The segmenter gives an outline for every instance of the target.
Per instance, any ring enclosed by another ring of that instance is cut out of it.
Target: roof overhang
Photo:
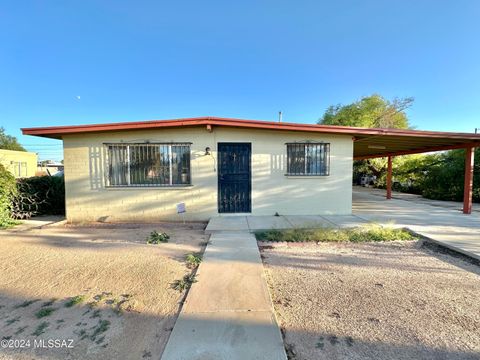
[[[364,128],[277,122],[213,117],[199,117],[168,120],[159,120],[70,126],[22,128],[22,134],[60,139],[65,135],[100,132],[125,131],[200,126],[205,126],[208,131],[217,126],[240,128],[263,129],[281,131],[293,131],[345,135],[353,136],[354,142],[354,159],[362,159],[446,150],[470,147],[480,147],[480,134],[393,129]]]

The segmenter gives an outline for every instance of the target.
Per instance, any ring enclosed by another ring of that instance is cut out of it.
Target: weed
[[[15,309],[28,307],[30,305],[36,302],[40,301],[40,299],[37,299],[33,300],[29,300],[22,302],[24,303],[19,304],[14,307]]]
[[[43,307],[49,307],[54,304],[54,303],[57,299],[55,298],[54,298],[50,299],[50,300],[43,303],[42,306]]]
[[[45,330],[49,325],[49,323],[45,321],[38,325],[36,329],[31,335],[35,336],[39,336],[45,332]]]
[[[169,241],[170,236],[164,232],[163,233],[159,233],[156,231],[152,231],[146,240],[148,244],[154,244],[165,243]]]
[[[35,316],[38,318],[42,318],[51,315],[56,309],[49,307],[47,308],[43,308],[35,313]]]
[[[96,309],[90,317],[91,318],[97,318],[101,317],[101,310],[97,309],[97,311]]]
[[[21,316],[17,316],[17,317],[10,319],[9,318],[6,322],[7,325],[10,325],[18,321],[19,321],[20,317]]]
[[[280,230],[274,229],[255,233],[257,240],[263,241],[286,242],[368,242],[391,241],[400,240],[404,241],[409,240],[416,240],[419,238],[404,229],[397,229],[390,227],[384,227],[372,225],[349,229],[320,228],[314,229],[301,229],[297,228],[284,230]]]
[[[186,255],[185,260],[188,268],[192,269],[197,267],[202,261],[202,255],[199,253],[191,253]]]
[[[319,349],[323,349],[324,347],[324,337],[319,337],[319,339],[317,343],[316,344],[316,348]]]
[[[65,307],[73,307],[73,306],[81,303],[85,300],[85,296],[83,295],[78,295],[76,296],[71,298],[65,303]]]
[[[109,329],[110,325],[110,322],[107,320],[100,320],[96,327],[95,327],[94,331],[90,337],[91,340],[94,341],[96,340],[97,336],[105,332]]]
[[[100,294],[98,294],[94,296],[94,300],[98,302],[102,301],[104,299],[108,296],[110,296],[113,294],[110,292],[103,292]]]
[[[115,307],[113,311],[118,315],[120,315],[123,309],[122,306],[129,301],[127,298],[126,298],[117,302]]]
[[[96,307],[100,304],[99,303],[98,301],[94,301],[87,303],[87,306],[91,309]]]
[[[77,335],[82,339],[86,337],[86,331],[85,329],[81,329],[81,330],[77,332]]]
[[[196,277],[196,275],[192,274],[187,274],[182,278],[184,279],[176,280],[171,284],[171,288],[172,288],[178,291],[182,292],[190,287],[193,283],[197,282]]]
[[[20,327],[16,330],[14,334],[17,335],[18,335],[24,332],[25,330],[28,326],[23,326],[25,327]]]

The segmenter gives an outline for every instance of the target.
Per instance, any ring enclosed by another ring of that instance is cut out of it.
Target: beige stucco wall
[[[66,203],[67,219],[72,222],[95,221],[139,221],[182,220],[176,213],[176,203],[185,202],[187,209],[186,220],[207,220],[212,216],[218,215],[217,208],[217,192],[216,151],[218,142],[252,142],[252,215],[272,215],[276,213],[296,215],[315,214],[350,214],[352,199],[352,164],[353,142],[351,137],[297,132],[225,128],[225,127],[214,128],[213,132],[209,132],[203,127],[159,130],[99,133],[95,134],[69,135],[64,137],[64,156],[66,187]],[[160,142],[191,142],[191,176],[193,186],[188,188],[105,188],[105,149],[103,144],[108,142],[135,141],[144,142],[145,140]],[[286,177],[286,147],[284,143],[305,140],[330,142],[330,176],[322,177]],[[205,156],[205,147],[211,147],[213,156]]]
[[[16,177],[31,177],[35,175],[37,168],[37,154],[32,152],[28,152],[8,150],[0,149],[0,163],[9,171]],[[20,169],[19,164],[22,164]],[[24,163],[27,166],[23,166]]]

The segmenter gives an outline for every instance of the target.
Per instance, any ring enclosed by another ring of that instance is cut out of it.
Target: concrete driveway
[[[430,202],[425,199],[418,199],[411,197],[394,196],[392,200],[386,200],[384,191],[354,187],[353,194],[353,214],[363,219],[380,224],[393,224],[400,227],[406,227],[445,246],[473,257],[480,259],[480,212],[474,212],[470,215],[465,215],[448,201],[443,207],[441,202],[435,201]]]

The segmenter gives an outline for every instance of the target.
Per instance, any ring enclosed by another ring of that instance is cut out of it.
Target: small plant
[[[152,231],[146,241],[147,241],[148,244],[152,244],[167,243],[170,237],[169,235],[164,232],[160,233],[159,233],[156,231]]]
[[[20,317],[21,316],[17,316],[17,317],[10,319],[9,318],[6,322],[7,325],[10,325],[18,321],[19,321]]]
[[[174,281],[171,285],[172,289],[182,292],[190,287],[193,283],[197,282],[196,277],[196,275],[192,274],[186,274],[182,279]]]
[[[14,334],[17,335],[18,335],[24,332],[25,330],[28,326],[23,326],[25,327],[20,327],[16,330]]]
[[[91,340],[94,341],[96,340],[97,336],[105,332],[109,329],[110,325],[110,322],[107,320],[100,320],[96,327],[95,327],[94,331],[90,337]]]
[[[73,307],[73,306],[81,303],[85,300],[85,296],[83,295],[78,295],[76,296],[71,298],[65,303],[65,307]]]
[[[202,255],[198,253],[191,253],[186,255],[185,260],[186,263],[188,268],[192,269],[197,267],[202,261]]]
[[[42,306],[43,307],[50,307],[57,299],[55,298],[54,298],[50,299],[50,300],[43,303]]]
[[[97,310],[96,309],[90,317],[91,318],[95,318],[99,317],[97,318],[101,317],[101,311],[102,310],[98,309]]]
[[[54,308],[49,307],[45,307],[35,313],[35,316],[40,319],[41,318],[51,315],[55,310]]]
[[[19,304],[14,307],[15,309],[28,307],[30,305],[34,303],[39,301],[39,299],[34,299],[36,300],[29,300],[22,302],[24,303]]]
[[[38,325],[36,329],[31,335],[35,336],[39,336],[45,332],[45,330],[49,325],[49,323],[45,321]]]

